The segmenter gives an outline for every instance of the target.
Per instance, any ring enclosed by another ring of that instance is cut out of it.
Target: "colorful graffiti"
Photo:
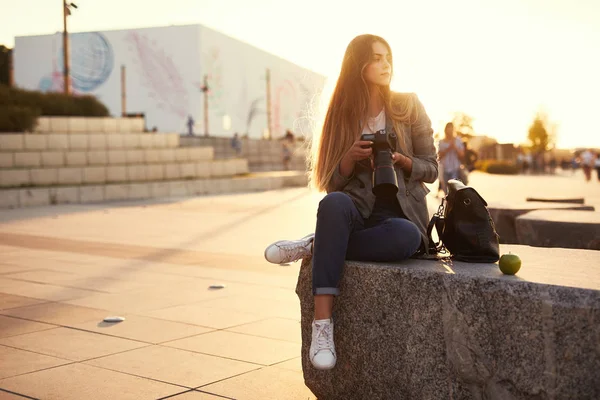
[[[108,80],[114,68],[114,53],[111,45],[104,35],[98,32],[78,33],[69,35],[70,45],[70,74],[73,93],[85,93],[94,91]],[[64,71],[62,35],[53,41],[54,53],[52,61],[52,72],[41,79],[38,85],[40,91],[61,91],[65,85],[63,75]],[[61,45],[56,49],[56,40],[60,40]]]
[[[148,96],[154,100],[158,108],[168,111],[182,118],[187,116],[189,108],[189,95],[180,73],[170,55],[166,54],[165,51],[157,46],[156,41],[150,40],[145,36],[134,31],[130,31],[125,38],[129,43],[129,48],[130,52],[134,53],[133,62],[137,74],[142,77],[141,82],[142,86],[148,91]]]
[[[274,93],[272,106],[272,128],[275,136],[282,136],[285,130],[292,128],[296,119],[298,110],[295,107],[297,103],[296,98],[296,89],[294,84],[290,80],[286,79],[274,88]]]

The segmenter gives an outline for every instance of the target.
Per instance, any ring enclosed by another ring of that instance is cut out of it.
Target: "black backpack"
[[[499,260],[499,237],[495,229],[494,224],[487,208],[487,203],[476,190],[458,180],[449,180],[448,185],[448,194],[442,201],[440,207],[429,224],[428,231],[430,254],[439,254],[447,250],[453,259],[468,262],[495,262]],[[441,241],[435,242],[431,236],[434,226]]]

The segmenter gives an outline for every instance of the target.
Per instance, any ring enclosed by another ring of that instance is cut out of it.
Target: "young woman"
[[[320,190],[328,193],[319,204],[315,234],[295,241],[279,241],[266,248],[265,253],[266,260],[275,263],[286,263],[312,255],[313,269],[314,319],[312,326],[312,339],[309,356],[314,368],[331,370],[336,364],[332,315],[333,297],[339,294],[338,286],[346,259],[367,261],[394,262],[409,258],[422,246],[428,246],[426,229],[429,219],[425,196],[428,191],[423,182],[433,183],[439,174],[430,120],[416,95],[391,92],[389,87],[393,69],[391,48],[383,38],[372,35],[361,35],[352,40],[346,50],[340,74],[329,105],[323,128],[312,163],[313,184]],[[397,140],[396,151],[390,156],[397,178],[398,191],[376,196],[373,192],[373,166],[371,142],[360,140],[362,134],[371,134],[383,130]]]

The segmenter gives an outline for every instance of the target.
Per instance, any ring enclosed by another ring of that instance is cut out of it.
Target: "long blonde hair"
[[[313,149],[310,164],[312,185],[320,191],[327,191],[335,170],[348,150],[359,137],[361,130],[360,121],[366,121],[370,99],[369,87],[363,76],[363,71],[372,61],[373,52],[372,43],[379,42],[385,45],[391,56],[391,47],[382,37],[367,34],[358,36],[351,41],[346,50],[343,61],[341,71],[329,104],[319,139],[312,142]],[[412,96],[407,95],[393,94],[388,86],[379,86],[379,92],[384,101],[385,114],[392,119],[395,130],[399,138],[399,145],[406,154],[406,145],[404,139],[404,133],[401,127],[401,123],[410,123],[416,119],[415,104]]]

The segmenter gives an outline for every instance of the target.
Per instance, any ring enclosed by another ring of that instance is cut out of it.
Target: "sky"
[[[493,137],[502,142],[522,143],[526,141],[527,130],[538,111],[543,110],[556,128],[558,148],[600,147],[600,126],[595,117],[600,107],[600,0],[368,0],[179,0],[159,1],[137,0],[74,0],[78,7],[69,19],[69,31],[78,32],[200,23],[329,77],[324,96],[326,101],[339,71],[343,54],[349,41],[358,34],[371,33],[382,36],[390,43],[394,57],[393,90],[416,92],[424,104],[436,131],[441,131],[454,112],[463,112],[473,117],[475,132]],[[47,34],[62,31],[62,0],[0,0],[0,43],[12,47],[16,36]]]

